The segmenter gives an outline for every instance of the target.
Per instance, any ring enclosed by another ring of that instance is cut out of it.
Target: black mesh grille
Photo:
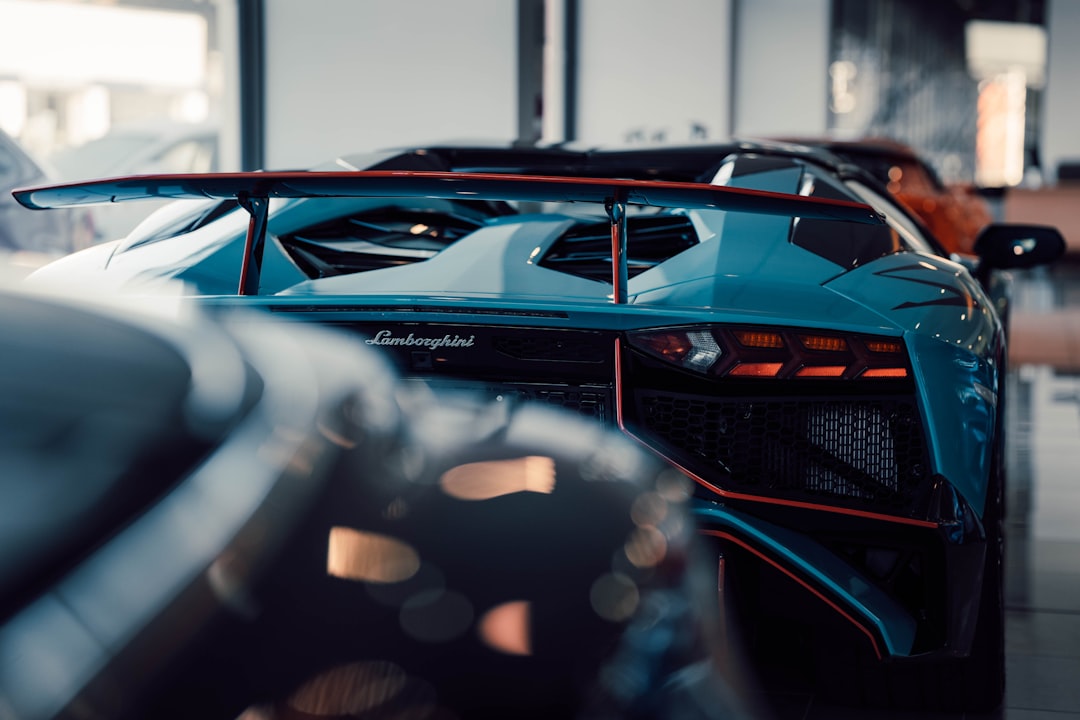
[[[425,382],[435,390],[472,393],[490,401],[538,403],[564,408],[585,417],[606,423],[612,418],[612,390],[606,387],[579,386],[554,384],[514,383],[496,384],[469,381],[429,379]]]
[[[606,393],[584,391],[569,389],[537,389],[532,391],[527,399],[565,408],[576,412],[580,415],[604,422],[608,417],[608,397]]]
[[[726,475],[718,484],[733,491],[811,501],[849,502],[856,506],[890,512],[912,513],[917,494],[926,477],[927,462],[919,413],[913,399],[900,397],[828,399],[716,398],[646,390],[637,392],[637,411],[647,436],[659,439],[674,450],[679,459],[709,480],[719,471]]]
[[[530,337],[517,335],[512,337],[500,336],[493,338],[493,344],[496,350],[513,358],[528,360],[551,360],[571,362],[603,362],[610,353],[610,349],[598,345],[593,338],[579,339],[574,338]]]

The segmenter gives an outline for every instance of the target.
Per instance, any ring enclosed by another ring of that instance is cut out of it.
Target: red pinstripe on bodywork
[[[718,538],[735,544],[753,554],[790,578],[821,600],[868,637],[878,661],[883,657],[877,641],[872,631],[820,591],[764,553],[756,549],[744,541],[725,531],[704,529],[699,531],[702,534]]]

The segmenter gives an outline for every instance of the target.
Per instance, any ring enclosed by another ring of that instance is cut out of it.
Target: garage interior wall
[[[1080,35],[1080,3],[1075,0],[1047,0],[1048,63],[1047,68],[1047,84],[1044,92],[1041,134],[1041,159],[1045,179],[1054,183],[1061,162],[1080,164],[1080,135],[1077,131],[1077,119],[1080,115],[1080,59],[1080,45],[1075,41]]]
[[[575,93],[568,104],[575,116],[569,139],[604,144],[707,141],[726,138],[732,132],[817,134],[825,130],[830,0],[671,0],[661,3],[650,0],[546,0],[546,12],[531,13],[544,37],[544,140],[567,140],[551,114],[563,112],[566,91]],[[453,3],[424,0],[314,0],[310,3],[263,0],[264,46],[264,168],[306,167],[344,153],[447,140],[506,141],[522,137],[522,109],[539,105],[533,88],[522,86],[519,46],[522,29],[518,14],[528,3],[499,0],[457,0]],[[564,38],[566,10],[574,12],[575,38]],[[564,85],[567,54],[573,52],[573,81]]]
[[[624,143],[700,141],[725,137],[730,131],[731,23],[731,0],[579,0],[577,66],[577,139],[589,143],[617,144]]]
[[[459,0],[449,3],[426,0],[314,0],[306,5],[285,0],[263,0],[265,30],[265,167],[298,167],[320,162],[342,153],[448,140],[504,142],[518,138],[605,144],[709,141],[729,136],[816,135],[841,128],[831,125],[829,64],[837,52],[831,30],[835,0],[517,0]],[[1050,0],[1051,73],[1058,69],[1046,99],[1044,169],[1053,172],[1059,159],[1080,159],[1080,144],[1070,121],[1079,112],[1077,82],[1060,70],[1080,63],[1080,51],[1066,41],[1080,31],[1080,5],[1071,0]],[[902,138],[931,153],[957,150],[925,134]],[[868,120],[854,131],[897,134]],[[872,64],[860,63],[858,81],[867,84]],[[911,107],[940,108],[949,104],[940,98]],[[556,117],[566,109],[574,114],[565,129]],[[910,111],[896,115],[913,128]],[[952,126],[966,128],[970,112]],[[971,81],[962,68],[951,74]],[[970,155],[968,132],[961,150]],[[533,45],[523,56],[523,38]]]
[[[292,168],[309,166],[352,152],[455,139],[508,140],[518,136],[518,98],[517,3],[500,0],[457,0],[448,3],[425,0],[364,1],[346,0],[265,0],[264,14],[265,36],[265,168]]]
[[[733,0],[736,31],[734,35],[735,53],[733,134],[747,136],[789,135],[818,136],[826,133],[827,111],[831,0]]]

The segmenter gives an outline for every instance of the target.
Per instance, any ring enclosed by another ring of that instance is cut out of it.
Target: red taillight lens
[[[796,377],[816,377],[820,378],[829,377],[842,377],[847,367],[840,365],[838,366],[805,366],[799,369],[795,374]]]
[[[737,330],[732,333],[740,343],[746,347],[755,348],[784,348],[784,342],[780,333],[748,330],[746,331]]]
[[[830,336],[808,335],[800,335],[800,340],[802,344],[806,349],[815,351],[838,352],[844,352],[848,351],[848,343],[843,338]]]
[[[697,326],[631,332],[628,336],[630,344],[639,350],[681,368],[712,377],[801,379],[890,379],[910,377],[910,372],[905,348],[902,339],[846,333],[826,334],[822,332],[770,327],[747,327]]]
[[[708,371],[722,355],[721,348],[710,331],[693,329],[674,329],[645,333],[638,333],[631,336],[631,343],[652,355],[681,367],[703,373]]]
[[[908,373],[906,368],[868,368],[859,375],[859,377],[866,378],[900,378],[907,377]]]
[[[865,345],[870,352],[877,353],[884,353],[899,354],[903,352],[903,346],[899,341],[885,340],[866,340]]]
[[[730,370],[727,375],[738,377],[777,377],[784,364],[776,361],[775,363],[741,363]]]
[[[638,343],[638,346],[654,355],[680,365],[683,359],[693,349],[689,339],[685,334],[675,332],[648,336],[643,336]]]

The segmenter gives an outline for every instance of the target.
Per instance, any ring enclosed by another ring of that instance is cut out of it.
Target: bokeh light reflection
[[[598,578],[593,584],[590,591],[590,599],[593,609],[600,617],[613,622],[621,622],[629,619],[637,609],[639,601],[639,590],[635,582],[625,575],[618,573],[607,573]]]
[[[660,474],[656,482],[657,492],[670,503],[685,503],[692,495],[692,481],[679,471],[672,469],[667,469]]]
[[[527,601],[513,601],[496,606],[483,615],[478,626],[478,632],[482,641],[490,647],[500,652],[513,655],[527,656],[532,654],[532,642],[530,622],[531,614],[531,604]]]
[[[327,557],[327,573],[335,577],[366,582],[389,583],[401,582],[413,576],[420,567],[419,555],[408,543],[389,537],[339,526],[330,529]]]
[[[406,674],[400,667],[388,662],[363,662],[336,667],[319,675],[305,683],[288,698],[287,703],[291,708],[310,715],[323,716],[358,715],[384,704],[399,695],[405,686],[407,678]]]
[[[536,456],[527,456],[521,458],[471,463],[455,466],[440,477],[440,485],[444,492],[453,497],[464,500],[487,500],[497,497],[522,492],[549,494],[553,492],[556,480],[554,460],[550,457]]]
[[[639,496],[634,502],[631,508],[631,518],[638,527],[656,526],[662,523],[668,513],[668,503],[662,496],[655,492],[647,492]]]
[[[636,568],[652,568],[661,563],[667,554],[667,538],[661,531],[654,527],[644,526],[636,529],[627,541],[624,547],[625,555]]]

